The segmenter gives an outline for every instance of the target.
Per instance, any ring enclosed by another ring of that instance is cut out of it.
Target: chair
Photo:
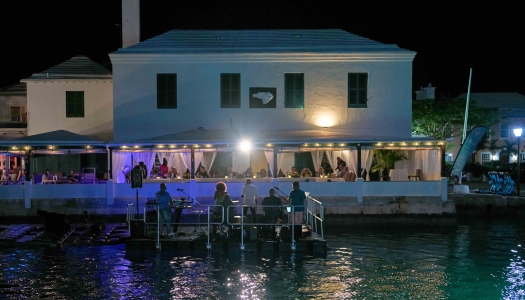
[[[411,178],[415,178],[416,181],[420,181],[421,179],[421,169],[416,169],[416,174],[414,175],[409,175],[408,178],[410,182],[411,180]]]
[[[98,180],[96,177],[96,168],[82,168],[81,183],[90,183],[95,184],[99,181]]]

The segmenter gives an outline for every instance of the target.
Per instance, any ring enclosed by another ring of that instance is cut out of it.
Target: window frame
[[[304,73],[284,73],[284,88],[285,92],[284,99],[284,108],[305,108],[304,101]],[[292,86],[290,86],[290,81],[291,83]],[[298,84],[300,81],[300,85]]]
[[[85,118],[85,96],[84,91],[66,91],[66,118]]]
[[[481,152],[480,157],[481,163],[482,165],[486,163],[490,163],[492,160],[492,153],[490,152]],[[488,160],[487,161],[486,156],[488,156]],[[484,158],[485,156],[485,160]]]
[[[19,106],[11,106],[10,109],[10,114],[11,122],[21,122],[22,120],[22,108]],[[18,110],[18,114],[17,115],[16,110]]]
[[[500,138],[509,138],[509,125],[506,123],[501,123],[500,126]],[[503,132],[505,132],[505,136],[504,137]],[[505,126],[507,128],[502,128]]]
[[[241,108],[241,78],[240,73],[220,73],[220,88],[221,108]],[[234,85],[234,81],[237,81],[237,88],[233,87]],[[227,80],[228,88],[223,87]],[[237,95],[232,95],[237,91]],[[229,95],[225,96],[225,94],[226,93]],[[234,102],[237,101],[237,103]]]
[[[368,101],[368,73],[348,73],[347,89],[348,103],[348,108],[366,108]],[[352,81],[355,81],[355,87],[352,87]],[[364,98],[363,102],[360,98]],[[355,80],[352,79],[355,75]],[[354,97],[356,99],[351,99]],[[361,94],[364,92],[364,95]]]
[[[177,73],[157,73],[157,109],[177,109],[178,104],[178,100],[177,77]]]

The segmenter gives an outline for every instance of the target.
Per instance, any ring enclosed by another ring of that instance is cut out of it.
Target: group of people
[[[78,183],[80,182],[81,178],[80,179],[80,174],[74,169],[70,171],[70,175],[66,176],[63,176],[61,172],[56,173],[58,174],[53,175],[48,168],[47,170],[46,168],[45,172],[42,177],[42,184],[46,183],[46,181],[55,181],[59,180],[63,181],[67,180],[67,183],[71,184]]]
[[[7,169],[4,169],[0,171],[0,185],[24,184],[26,180],[26,174],[24,169],[12,169],[14,173],[11,174],[17,174],[12,178]]]
[[[277,224],[282,222],[285,216],[284,207],[289,205],[293,207],[295,228],[294,228],[296,236],[301,236],[306,193],[300,189],[299,182],[295,181],[292,185],[292,189],[287,197],[284,196],[280,197],[275,196],[275,188],[269,189],[268,196],[264,197],[261,203],[264,214],[261,219],[265,222]],[[234,208],[233,203],[227,191],[226,183],[222,182],[218,182],[213,196],[215,208],[214,209],[216,216],[225,217],[222,221],[224,225],[233,224],[234,212]],[[243,214],[248,220],[248,213],[250,213],[252,222],[257,224],[258,188],[252,183],[251,179],[246,179],[245,184],[242,189],[241,193],[243,208]],[[176,232],[169,225],[171,222],[171,207],[169,206],[172,200],[171,196],[166,190],[166,184],[161,182],[160,189],[155,195],[157,204],[161,204],[159,207],[159,212],[162,224],[166,224],[168,229],[167,236],[173,236]]]

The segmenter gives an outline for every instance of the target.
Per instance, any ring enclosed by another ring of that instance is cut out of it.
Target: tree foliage
[[[374,150],[375,158],[375,164],[371,170],[372,172],[381,171],[384,169],[388,170],[393,169],[396,162],[403,160],[408,160],[408,156],[404,153],[400,151],[396,150],[378,149]]]
[[[436,100],[432,99],[418,100],[413,100],[412,109],[412,133],[418,135],[424,135],[438,139],[445,139],[462,134],[464,122],[465,114],[466,99],[458,98],[444,99]],[[475,126],[483,126],[490,127],[500,121],[501,117],[498,108],[485,108],[476,105],[475,101],[469,101],[468,120],[468,128]]]

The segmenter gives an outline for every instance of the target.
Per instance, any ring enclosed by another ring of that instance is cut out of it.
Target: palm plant
[[[375,165],[371,169],[372,172],[380,171],[381,174],[385,169],[388,173],[389,170],[394,168],[395,162],[403,160],[408,160],[408,156],[404,153],[398,150],[393,150],[378,149],[374,150],[375,160]]]

